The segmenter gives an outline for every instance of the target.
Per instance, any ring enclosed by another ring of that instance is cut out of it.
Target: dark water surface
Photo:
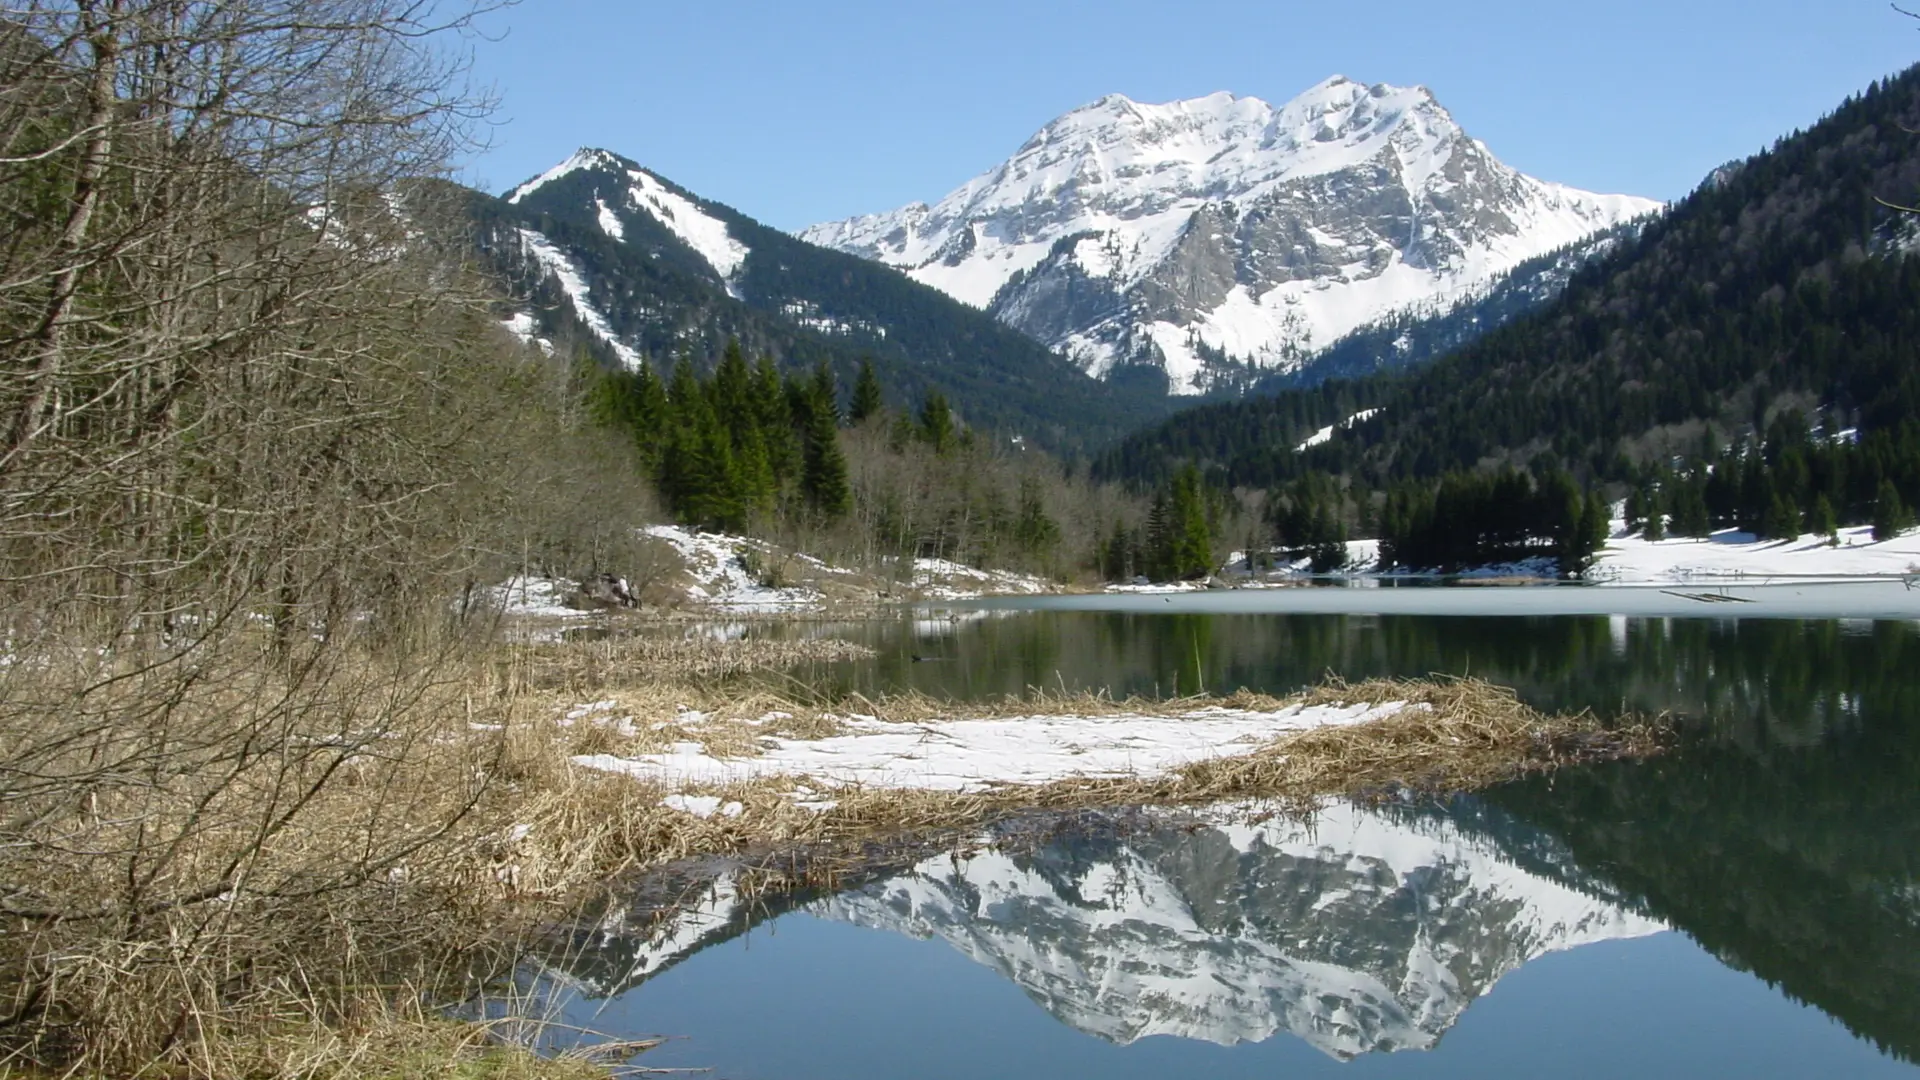
[[[807,676],[866,693],[911,688],[961,698],[1039,687],[1135,692],[1295,688],[1322,678],[1468,673],[1512,686],[1541,707],[1672,712],[1688,732],[1684,751],[1653,762],[1572,770],[1441,805],[1331,808],[1310,824],[1229,807],[1191,814],[1139,813],[960,858],[939,854],[822,895],[758,906],[738,902],[724,877],[694,910],[654,932],[611,915],[549,961],[570,1023],[613,1034],[683,1036],[639,1060],[650,1067],[714,1067],[720,1077],[1649,1077],[1864,1077],[1920,1075],[1920,671],[1920,628],[1912,622],[1040,612],[755,628],[755,634],[829,633],[874,644],[878,659]]]

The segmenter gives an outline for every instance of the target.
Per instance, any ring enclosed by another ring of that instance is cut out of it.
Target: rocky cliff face
[[[893,265],[1060,350],[1092,375],[1141,364],[1162,368],[1174,393],[1196,393],[1253,373],[1288,370],[1350,331],[1406,307],[1463,295],[1523,261],[1659,207],[1650,200],[1592,194],[1522,176],[1465,133],[1426,89],[1361,84],[1336,76],[1281,107],[1224,94],[1154,106],[1113,95],[1052,122],[1008,160],[931,207],[925,205],[808,228],[804,239]]]

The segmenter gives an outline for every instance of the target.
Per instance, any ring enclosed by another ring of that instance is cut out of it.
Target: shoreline
[[[1013,610],[1185,614],[1320,614],[1503,617],[1581,616],[1908,620],[1920,620],[1920,587],[1902,575],[1881,578],[1803,579],[1764,583],[1724,579],[1608,585],[1563,582],[1529,587],[1467,587],[1430,584],[1198,590],[1157,593],[1101,593],[950,601],[937,606],[952,610]]]

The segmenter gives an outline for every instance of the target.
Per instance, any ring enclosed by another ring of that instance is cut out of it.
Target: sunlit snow
[[[1155,777],[1194,761],[1248,754],[1281,735],[1323,726],[1362,723],[1394,714],[1408,706],[1390,703],[1381,705],[1291,706],[1271,713],[1213,707],[1171,715],[1039,716],[902,724],[857,715],[846,720],[847,734],[814,740],[766,738],[759,757],[718,757],[707,754],[700,743],[679,743],[671,752],[624,758],[601,754],[574,758],[582,766],[678,785],[716,785],[769,776],[811,777],[830,784],[972,792],[1001,784],[1037,784],[1077,777]]]
[[[1224,93],[1152,106],[1116,94],[1056,119],[1003,163],[938,202],[811,227],[802,238],[886,262],[970,305],[986,307],[1017,274],[1036,269],[1062,239],[1081,235],[1068,256],[1080,272],[1124,292],[1160,272],[1196,223],[1234,221],[1265,210],[1273,198],[1320,199],[1303,182],[1340,172],[1385,191],[1406,191],[1414,202],[1416,236],[1354,247],[1302,220],[1301,240],[1351,262],[1338,273],[1238,285],[1225,300],[1177,320],[1110,316],[1102,326],[1075,326],[1047,342],[1094,375],[1104,374],[1123,359],[1114,343],[1138,333],[1163,357],[1176,394],[1207,389],[1194,339],[1237,360],[1282,367],[1383,316],[1416,304],[1458,299],[1523,261],[1655,209],[1659,203],[1627,196],[1597,195],[1527,177],[1501,165],[1465,135],[1426,89],[1363,85],[1335,76],[1281,106]],[[1498,216],[1513,226],[1476,231],[1461,253],[1426,266],[1419,230],[1424,222],[1468,213],[1442,209],[1454,191],[1463,151],[1487,162],[1502,193]]]
[[[612,348],[623,364],[629,368],[637,368],[644,362],[638,352],[619,339],[603,313],[592,305],[586,281],[574,263],[543,235],[521,227],[517,232],[526,250],[544,269],[558,280],[576,312],[593,333]]]

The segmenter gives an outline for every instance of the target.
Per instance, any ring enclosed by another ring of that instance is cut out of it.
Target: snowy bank
[[[1214,707],[1168,714],[1029,716],[904,724],[858,715],[843,720],[844,733],[817,739],[762,738],[757,756],[720,756],[693,742],[676,743],[670,751],[626,757],[604,754],[575,756],[575,764],[679,787],[710,787],[773,777],[806,778],[828,785],[973,793],[1004,785],[1034,785],[1079,778],[1155,779],[1194,762],[1247,755],[1287,734],[1329,726],[1359,724],[1393,715],[1408,707],[1402,701],[1379,704],[1291,706],[1267,712]]]
[[[1734,579],[1814,579],[1838,577],[1883,577],[1920,573],[1920,532],[1911,532],[1884,542],[1874,543],[1870,527],[1840,529],[1838,545],[1829,545],[1826,537],[1808,534],[1789,541],[1761,540],[1745,532],[1723,531],[1708,539],[1679,538],[1650,542],[1637,535],[1613,537],[1585,576],[1587,580],[1601,584],[1680,583]]]
[[[677,526],[659,525],[646,528],[645,534],[668,545],[679,557],[691,581],[685,586],[685,598],[694,603],[741,612],[781,612],[809,610],[820,606],[824,596],[818,589],[807,586],[778,586],[767,583],[765,570],[755,573],[747,563],[755,560],[763,566],[778,558],[771,545],[744,537],[698,532]],[[824,569],[815,559],[811,564]]]
[[[1038,595],[1058,591],[1052,584],[1039,577],[1008,571],[984,571],[944,559],[920,558],[914,562],[914,589],[918,598],[940,600],[967,599],[990,595]]]

